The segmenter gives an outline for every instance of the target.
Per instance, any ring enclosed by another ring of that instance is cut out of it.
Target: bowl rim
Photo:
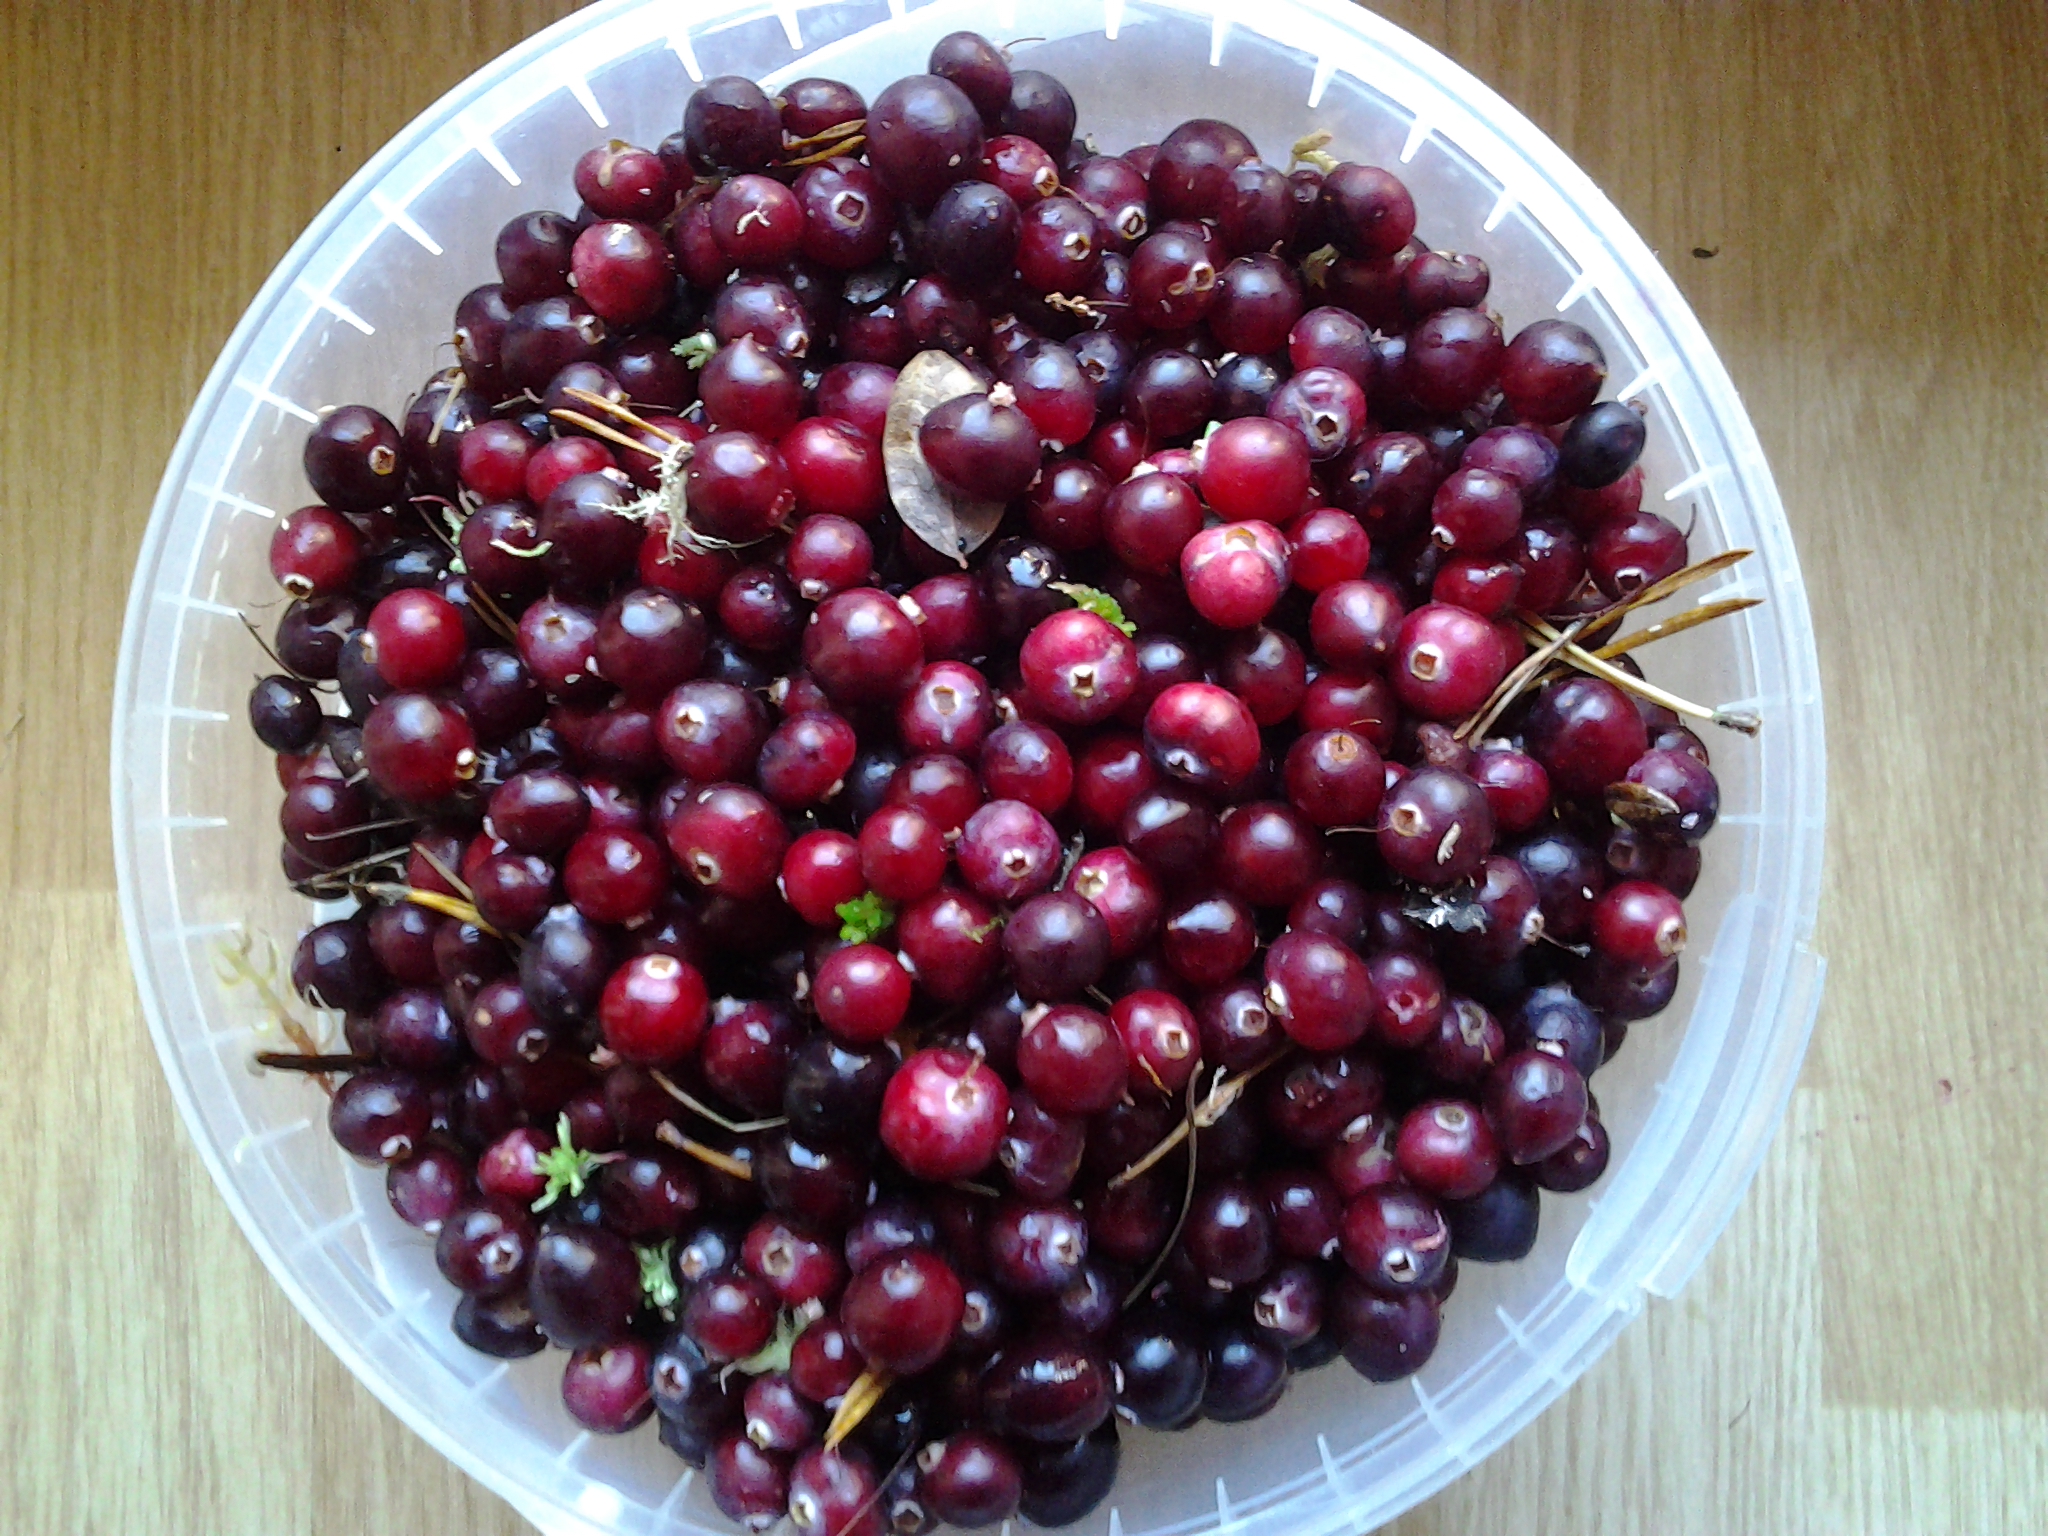
[[[519,1482],[511,1471],[473,1451],[415,1406],[311,1295],[267,1233],[210,1134],[167,1022],[137,887],[130,768],[141,635],[192,461],[253,339],[334,231],[409,154],[488,92],[576,40],[638,12],[673,12],[662,0],[597,0],[518,43],[451,87],[384,143],[330,198],[271,270],[221,347],[172,448],[138,552],[124,617],[114,689],[110,778],[114,851],[123,932],[146,1023],[188,1135],[242,1231],[295,1308],[358,1381],[441,1454],[549,1531],[597,1531],[576,1510]],[[1781,578],[1771,595],[1782,611],[1788,701],[1820,698],[1818,659],[1800,566],[1776,488],[1747,412],[1718,354],[1670,276],[1618,209],[1550,138],[1496,92],[1437,50],[1373,12],[1336,0],[1289,0],[1323,27],[1391,56],[1453,106],[1427,123],[1432,131],[1472,129],[1506,149],[1613,251],[1616,271],[1680,349],[1708,397],[1708,409],[1729,450],[1729,466]],[[1611,1316],[1595,1317],[1548,1380],[1467,1441],[1466,1449],[1403,1489],[1395,1506],[1371,1512],[1346,1503],[1332,1478],[1333,1505],[1301,1510],[1302,1535],[1389,1517],[1427,1498],[1553,1403],[1601,1353],[1647,1294],[1673,1295],[1697,1267],[1742,1198],[1785,1111],[1812,1028],[1823,967],[1811,948],[1823,861],[1826,788],[1824,722],[1817,707],[1800,713],[1791,768],[1798,831],[1785,884],[1797,908],[1771,956],[1785,972],[1768,1049],[1747,1063],[1747,1081],[1767,1091],[1750,1106],[1746,1128],[1762,1130],[1745,1156],[1711,1175],[1697,1209],[1664,1247],[1642,1254],[1616,1289]],[[667,28],[682,35],[755,17],[780,17],[793,39],[796,13],[829,7],[833,0],[706,0]],[[1157,0],[1161,8],[1261,30],[1225,0]],[[924,8],[890,0],[887,25],[900,25]],[[1124,0],[1104,0],[1105,29],[1117,26]],[[1285,1482],[1256,1496],[1260,1511],[1295,1485]]]

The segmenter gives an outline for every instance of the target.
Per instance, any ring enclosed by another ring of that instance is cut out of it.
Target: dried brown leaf
[[[966,566],[968,557],[993,535],[1005,512],[1004,504],[965,497],[938,482],[918,445],[918,432],[926,416],[937,406],[962,395],[986,393],[985,385],[961,363],[945,351],[929,350],[914,356],[900,371],[887,414],[883,440],[885,470],[890,497],[905,527],[928,545]]]

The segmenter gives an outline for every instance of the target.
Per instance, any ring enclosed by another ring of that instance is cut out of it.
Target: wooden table
[[[1826,672],[1834,775],[1821,947],[1833,969],[1803,1087],[1747,1204],[1681,1300],[1655,1306],[1551,1413],[1395,1531],[1425,1533],[1994,1533],[2048,1529],[2048,1074],[2038,982],[2048,947],[2044,759],[2048,322],[2048,99],[2040,85],[2048,16],[2042,5],[1398,4],[1385,8],[1515,100],[1593,175],[1666,259],[1741,386],[1778,476],[1806,565]],[[259,281],[326,197],[393,131],[467,72],[569,7],[557,0],[496,5],[18,0],[0,9],[0,206],[8,211],[0,356],[0,844],[0,1039],[15,1178],[0,1223],[1,1530],[31,1536],[149,1531],[157,1536],[376,1536],[525,1529],[357,1387],[286,1303],[231,1223],[175,1117],[141,1024],[118,931],[105,802],[106,711],[129,568],[166,454],[206,368]]]

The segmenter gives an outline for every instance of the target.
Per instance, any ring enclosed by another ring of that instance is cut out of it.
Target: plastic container
[[[1273,0],[1212,10],[1165,0],[1049,0],[1029,6],[860,0],[774,7],[737,0],[678,5],[626,0],[587,8],[482,70],[418,118],[339,193],[271,276],[230,340],[193,410],[166,473],[133,580],[116,692],[113,809],[124,916],[140,994],[173,1094],[223,1194],[280,1285],[350,1368],[414,1429],[549,1533],[729,1531],[694,1478],[647,1431],[613,1441],[579,1432],[557,1403],[558,1353],[511,1367],[466,1351],[446,1326],[454,1298],[435,1272],[429,1243],[390,1215],[379,1174],[354,1167],[326,1139],[322,1100],[308,1083],[247,1065],[267,1016],[252,989],[221,981],[220,946],[272,938],[283,953],[314,913],[277,875],[274,775],[244,723],[244,693],[260,658],[237,615],[275,607],[264,559],[271,518],[305,500],[299,446],[319,406],[362,399],[394,412],[433,366],[456,298],[491,275],[494,231],[515,212],[574,203],[568,175],[576,153],[610,134],[652,145],[674,127],[693,79],[735,72],[773,83],[822,72],[872,90],[921,66],[931,41],[956,27],[1040,38],[1018,52],[1070,83],[1087,129],[1110,149],[1154,138],[1183,116],[1224,116],[1276,157],[1298,136],[1325,127],[1344,156],[1395,166],[1416,193],[1425,240],[1482,254],[1509,329],[1565,312],[1605,346],[1617,392],[1649,406],[1649,501],[1696,520],[1694,554],[1741,544],[1758,550],[1711,595],[1760,594],[1767,604],[1656,647],[1654,675],[1689,696],[1757,709],[1767,722],[1756,741],[1714,733],[1725,809],[1695,898],[1684,989],[1666,1016],[1642,1025],[1596,1085],[1618,1152],[1609,1176],[1586,1197],[1547,1200],[1538,1251],[1508,1268],[1468,1266],[1434,1360],[1411,1382],[1373,1389],[1339,1366],[1302,1378],[1257,1429],[1210,1426],[1176,1437],[1129,1432],[1119,1487],[1077,1530],[1145,1536],[1309,1536],[1365,1531],[1416,1503],[1502,1443],[1574,1381],[1651,1295],[1671,1297],[1693,1273],[1748,1185],[1792,1089],[1818,999],[1822,965],[1808,947],[1819,885],[1824,805],[1822,714],[1809,612],[1784,515],[1749,422],[1704,333],[1650,252],[1582,172],[1495,94],[1412,37],[1338,0]]]

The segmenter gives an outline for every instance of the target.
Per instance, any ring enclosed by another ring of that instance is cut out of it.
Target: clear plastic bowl
[[[275,611],[265,555],[272,518],[304,501],[299,446],[319,407],[362,399],[394,411],[432,368],[456,298],[491,275],[494,231],[518,211],[570,205],[574,154],[609,134],[652,145],[674,128],[693,80],[733,72],[773,84],[821,72],[868,90],[921,67],[931,41],[958,27],[1033,38],[1018,53],[1069,82],[1086,128],[1110,149],[1153,138],[1181,117],[1212,114],[1240,124],[1271,156],[1320,127],[1344,156],[1394,166],[1416,193],[1426,241],[1483,255],[1508,329],[1563,312],[1599,337],[1618,393],[1649,407],[1649,501],[1694,522],[1693,551],[1756,548],[1714,595],[1759,594],[1766,604],[1656,647],[1654,675],[1687,696],[1759,710],[1761,737],[1713,736],[1725,808],[1694,899],[1685,986],[1666,1016],[1639,1026],[1597,1087],[1617,1151],[1612,1171],[1588,1196],[1549,1199],[1536,1253],[1512,1267],[1468,1266],[1434,1360],[1412,1381],[1373,1389],[1339,1366],[1304,1377],[1257,1428],[1210,1426],[1172,1438],[1131,1431],[1114,1495],[1076,1530],[1147,1536],[1325,1536],[1387,1521],[1474,1464],[1560,1395],[1651,1295],[1672,1296],[1694,1271],[1744,1192],[1792,1089],[1817,1003],[1822,965],[1809,948],[1820,874],[1824,801],[1822,710],[1808,606],[1779,498],[1735,391],[1694,317],[1641,239],[1555,145],[1478,81],[1397,28],[1336,0],[1270,0],[1208,9],[1169,0],[1046,0],[1028,5],[842,0],[820,5],[617,0],[582,11],[502,57],[423,113],[337,195],[274,272],[232,336],[191,414],[164,479],[133,579],[116,692],[112,797],[124,919],[141,998],[174,1096],[221,1192],[282,1287],[346,1364],[414,1429],[549,1533],[727,1532],[703,1486],[646,1432],[614,1440],[581,1433],[558,1405],[559,1355],[507,1366],[457,1343],[429,1242],[391,1216],[377,1173],[355,1167],[328,1142],[316,1089],[248,1066],[266,1014],[252,989],[221,982],[220,947],[267,934],[284,952],[314,912],[277,875],[274,775],[244,723],[245,689],[260,658],[238,615]]]

